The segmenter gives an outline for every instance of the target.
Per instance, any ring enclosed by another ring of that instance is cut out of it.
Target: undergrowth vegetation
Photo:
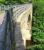
[[[11,4],[20,4],[31,3],[33,1],[31,0],[0,0],[0,4],[6,4],[4,5]]]
[[[33,20],[32,24],[33,22],[32,27],[33,25],[32,29],[32,33],[33,45],[31,46],[29,50],[44,50],[44,0],[33,0]]]

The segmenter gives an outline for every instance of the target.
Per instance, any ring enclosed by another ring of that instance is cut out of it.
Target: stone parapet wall
[[[32,4],[30,5],[26,4],[28,5],[20,5],[22,6],[15,8],[17,9],[13,9],[13,17],[12,18],[15,25],[15,31],[14,29],[15,33],[15,36],[16,48],[20,48],[18,47],[23,48],[21,46],[23,45],[25,49],[26,45],[26,40],[31,40],[31,35],[32,37],[31,31],[32,33],[31,29],[32,25]]]

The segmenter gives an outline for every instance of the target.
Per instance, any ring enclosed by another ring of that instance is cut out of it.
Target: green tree
[[[9,3],[13,4],[17,4],[16,3],[20,4],[32,2],[32,0],[0,0],[0,3],[5,4],[11,4]]]
[[[33,42],[32,45],[33,43],[32,47],[31,45],[29,50],[44,50],[44,14],[43,16],[44,12],[44,0],[33,0],[33,20],[32,24],[33,22],[32,27],[32,36]]]

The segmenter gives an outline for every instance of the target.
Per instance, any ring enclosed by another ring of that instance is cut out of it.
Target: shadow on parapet
[[[10,50],[11,46],[10,34],[10,28],[11,24],[10,26],[11,21],[10,16],[11,18],[10,13],[10,11],[9,10],[5,11],[7,12],[6,17],[6,21],[7,19],[6,23],[6,27],[5,31],[6,29],[5,34],[5,47],[6,49],[4,50]]]
[[[25,48],[23,42],[21,30],[20,25],[20,23],[18,23],[14,21],[13,21],[11,25],[12,25],[11,30],[12,28],[11,32],[12,30],[11,34],[10,38],[11,36],[11,50],[15,50],[13,49],[18,50],[25,50]],[[15,23],[14,24],[14,22],[15,22]]]
[[[15,50],[25,50],[24,44],[22,36],[21,28],[20,27],[20,23],[19,22],[15,22],[15,28],[14,26],[15,30],[14,29],[15,33],[14,31],[15,37],[15,44],[16,42]]]

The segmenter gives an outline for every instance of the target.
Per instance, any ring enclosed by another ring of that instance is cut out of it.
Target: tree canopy
[[[0,0],[0,4],[14,4],[19,3],[20,4],[32,2],[32,0]]]

